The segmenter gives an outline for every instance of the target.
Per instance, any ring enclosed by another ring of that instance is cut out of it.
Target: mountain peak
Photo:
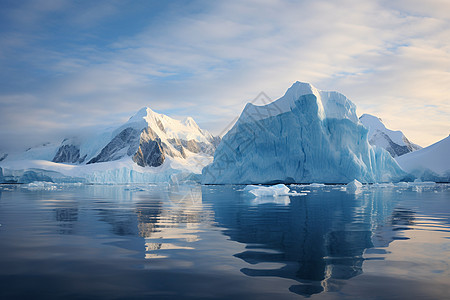
[[[380,118],[369,114],[363,114],[359,119],[362,124],[368,129],[368,135],[369,143],[385,149],[394,157],[400,156],[407,153],[420,149],[421,147],[413,143],[411,143],[401,131],[394,131],[387,128]]]
[[[157,114],[157,113],[153,111],[153,110],[146,106],[147,107],[143,107],[136,112],[130,119],[130,120],[135,119],[135,120],[140,119],[153,115]]]
[[[238,122],[251,122],[270,117],[283,113],[291,111],[297,106],[296,102],[304,97],[305,104],[314,102],[316,103],[310,107],[316,107],[314,113],[322,120],[326,118],[344,119],[348,119],[354,123],[359,122],[356,113],[356,106],[346,97],[340,93],[331,91],[321,91],[319,90],[309,83],[297,81],[295,81],[282,97],[266,105],[259,106],[247,104]],[[309,109],[307,104],[302,110],[303,113],[309,113],[304,109]],[[311,94],[314,97],[306,97]]]
[[[186,117],[182,122],[185,126],[195,128],[199,128],[198,124],[195,121],[192,117]]]
[[[284,96],[279,99],[284,99],[286,98],[290,100],[295,99],[293,100],[297,100],[300,96],[312,94],[316,96],[316,97],[319,95],[319,91],[312,85],[309,83],[304,82],[296,81],[286,92]]]

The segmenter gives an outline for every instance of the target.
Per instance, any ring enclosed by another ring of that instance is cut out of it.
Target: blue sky
[[[97,125],[104,126],[124,122],[141,107],[146,106],[176,118],[192,116],[200,126],[217,134],[240,113],[245,104],[263,91],[273,99],[279,98],[292,83],[298,80],[308,82],[323,90],[336,90],[346,95],[358,106],[358,114],[369,113],[380,116],[389,128],[402,130],[414,142],[426,146],[447,136],[450,130],[450,2],[435,0],[422,1],[412,0],[386,1],[363,0],[321,1],[71,1],[64,0],[9,1],[1,0],[0,6],[0,151],[8,151],[28,147],[47,141],[56,141]]]

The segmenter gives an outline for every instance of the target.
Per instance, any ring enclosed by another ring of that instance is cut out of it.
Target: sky
[[[0,0],[0,151],[7,152],[34,146],[47,141],[58,142],[67,137],[123,123],[139,109],[146,106],[175,118],[192,116],[201,127],[218,134],[262,91],[275,101],[296,81],[309,82],[319,89],[340,91],[356,104],[358,115],[369,113],[380,117],[388,128],[403,131],[410,140],[422,146],[427,146],[448,136],[450,132],[450,3],[446,0],[396,0],[278,1],[274,0],[206,1],[101,1],[37,0],[31,1]]]

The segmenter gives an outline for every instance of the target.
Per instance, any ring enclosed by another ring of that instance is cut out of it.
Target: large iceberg
[[[320,182],[331,183],[347,183],[354,179],[365,183],[397,181],[407,176],[388,152],[381,148],[371,146],[368,141],[368,129],[359,122],[356,113],[356,106],[341,93],[320,91],[307,83],[295,82],[282,98],[263,106],[247,105],[233,128],[224,136],[215,153],[213,163],[205,167],[202,172],[202,182],[206,184],[302,183]]]

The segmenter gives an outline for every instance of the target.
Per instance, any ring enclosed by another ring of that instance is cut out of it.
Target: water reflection
[[[78,220],[78,208],[76,207],[65,207],[61,208],[56,208],[54,209],[55,213],[55,218],[59,226],[58,234],[74,234],[74,228]]]
[[[291,197],[290,201],[249,200],[243,193],[235,189],[217,186],[203,188],[204,201],[212,204],[217,221],[231,239],[247,245],[247,250],[234,255],[250,265],[240,270],[248,276],[273,276],[295,280],[300,284],[291,286],[290,290],[295,293],[307,296],[325,291],[339,291],[344,281],[361,274],[365,250],[374,246],[372,238],[378,225],[383,223],[389,218],[394,206],[394,201],[384,201],[381,193],[373,193],[366,195],[353,195],[329,188],[313,192],[304,197]],[[391,241],[390,237],[379,237],[377,244],[386,244]],[[230,205],[231,199],[238,199],[237,205]]]
[[[169,257],[171,250],[194,250],[192,243],[200,240],[198,235],[202,223],[207,223],[211,217],[202,205],[202,197],[200,185],[190,185],[182,186],[174,185],[156,193],[154,192],[138,198],[136,210],[138,225],[139,235],[145,239],[145,259],[165,258]],[[155,197],[159,198],[160,201],[155,202]]]
[[[300,197],[250,198],[243,194],[240,187],[231,186],[165,185],[159,186],[143,185],[139,186],[84,186],[54,190],[30,191],[20,187],[0,189],[0,298],[12,298],[23,293],[23,299],[50,294],[55,298],[89,298],[104,299],[119,298],[182,297],[187,295],[223,298],[251,298],[298,297],[293,293],[309,296],[326,291],[339,291],[339,295],[356,295],[348,298],[362,299],[370,297],[381,298],[388,295],[423,295],[425,299],[437,299],[427,286],[434,284],[439,292],[449,285],[448,250],[450,215],[448,209],[449,189],[436,186],[435,191],[423,189],[421,193],[411,189],[367,189],[357,195],[347,194],[338,187],[308,188],[308,195]],[[321,299],[334,298],[335,294],[324,293],[314,296]],[[389,293],[377,288],[391,284]],[[397,282],[414,283],[403,287]],[[415,291],[409,293],[413,284]],[[298,192],[305,188],[296,187]]]

